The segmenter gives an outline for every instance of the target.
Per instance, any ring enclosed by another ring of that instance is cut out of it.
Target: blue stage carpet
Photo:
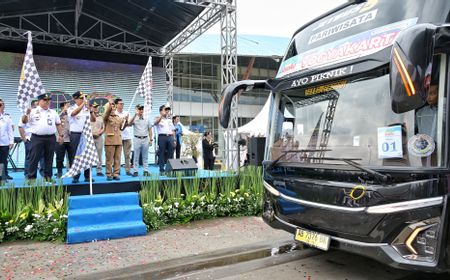
[[[139,176],[137,177],[126,175],[123,166],[121,169],[120,180],[107,181],[105,176],[96,176],[96,172],[93,168],[93,178],[96,182],[93,182],[94,193],[110,193],[134,191],[140,191],[140,182],[144,179],[156,180],[160,181],[175,180],[177,179],[175,175],[165,174],[160,174],[158,166],[150,165],[149,168],[150,176],[146,177],[143,176],[143,168],[139,167]],[[89,182],[84,182],[84,175],[81,174],[79,183],[73,184],[72,182],[72,178],[66,178],[62,180],[62,185],[67,187],[68,191],[73,195],[82,195],[89,194]],[[194,176],[182,176],[183,180],[196,177],[202,178],[225,177],[232,175],[228,172],[224,171],[214,171],[199,169]],[[15,186],[13,187],[30,187],[25,182],[23,171],[14,172],[9,169],[9,175],[14,179],[7,181]],[[62,179],[57,179],[55,175],[54,178],[57,183]],[[38,180],[42,179],[38,174]],[[56,168],[53,173],[56,174]],[[103,175],[105,171],[103,167]]]

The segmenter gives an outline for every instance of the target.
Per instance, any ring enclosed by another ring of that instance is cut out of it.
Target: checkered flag
[[[81,137],[79,142],[74,161],[69,171],[60,178],[72,177],[91,167],[92,165],[97,163],[98,159],[98,154],[96,150],[91,128],[90,121],[90,117],[87,115],[84,125]]]
[[[30,105],[32,99],[36,98],[38,95],[45,94],[45,90],[42,83],[36,68],[33,57],[33,52],[31,32],[29,31],[27,32],[28,38],[28,42],[25,56],[20,77],[17,98],[17,106],[24,114]]]
[[[152,103],[152,96],[151,98],[153,85],[152,74],[152,57],[150,56],[147,64],[142,75],[138,86],[135,93],[139,93],[140,96],[144,98],[144,119],[146,119],[147,120],[150,115],[151,111]]]

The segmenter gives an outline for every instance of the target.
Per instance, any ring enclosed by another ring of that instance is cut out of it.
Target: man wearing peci
[[[99,176],[105,176],[102,172],[102,162],[104,141],[102,136],[104,132],[104,121],[99,111],[99,105],[97,102],[93,101],[91,104],[91,111],[93,111],[96,117],[96,121],[91,123],[92,127],[92,133],[95,145],[98,155],[98,159],[96,167],[96,175]]]
[[[49,94],[43,94],[38,96],[38,106],[22,117],[22,121],[24,124],[29,123],[29,127],[32,134],[31,137],[30,162],[28,173],[28,179],[32,180],[36,179],[38,163],[43,151],[45,160],[44,173],[45,180],[51,180],[52,174],[53,159],[55,150],[56,140],[55,134],[58,132],[58,142],[63,142],[61,122],[59,117],[55,110],[49,108],[51,97]]]
[[[107,181],[116,180],[120,180],[119,173],[120,175],[120,160],[122,149],[122,143],[121,128],[123,120],[120,116],[116,114],[115,106],[115,102],[113,101],[112,96],[108,96],[108,102],[105,107],[105,111],[103,115],[104,124],[105,128],[105,137],[104,144],[105,142],[106,171]]]

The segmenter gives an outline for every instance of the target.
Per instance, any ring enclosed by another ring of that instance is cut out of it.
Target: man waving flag
[[[17,105],[21,112],[25,113],[27,109],[30,105],[32,99],[34,99],[39,95],[45,94],[45,90],[42,83],[36,68],[33,57],[33,52],[31,32],[29,31],[27,32],[28,38],[28,42],[21,73],[18,90],[17,99]]]
[[[75,156],[74,161],[69,171],[60,178],[72,177],[80,173],[86,169],[92,167],[92,165],[97,163],[98,159],[98,155],[93,138],[92,133],[89,116],[87,116],[84,124],[83,129],[78,147]],[[91,195],[92,193],[92,180],[91,182]]]
[[[153,84],[152,75],[152,57],[150,56],[147,64],[142,75],[138,86],[135,94],[138,92],[140,96],[144,98],[144,119],[148,119],[150,115],[151,111],[152,103],[152,96],[151,98]]]

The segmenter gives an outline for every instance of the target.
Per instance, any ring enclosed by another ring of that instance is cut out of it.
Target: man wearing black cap
[[[59,105],[60,111],[61,109],[59,116],[61,121],[62,131],[62,135],[63,141],[56,144],[56,158],[57,176],[59,179],[62,175],[62,170],[64,166],[64,160],[67,154],[69,159],[70,159],[69,155],[71,154],[70,135],[70,131],[68,115],[67,111],[70,106],[70,102],[61,102]],[[69,164],[72,165],[72,161],[69,160]]]
[[[156,128],[158,135],[158,161],[160,172],[164,172],[165,171],[164,167],[168,159],[173,158],[175,141],[174,132],[175,128],[172,122],[170,115],[170,106],[163,105],[159,107],[160,116],[155,119],[154,125]]]
[[[58,141],[62,141],[62,130],[60,118],[54,110],[49,108],[51,97],[49,94],[43,94],[38,96],[38,106],[32,110],[22,118],[23,123],[29,123],[30,130],[32,134],[31,137],[30,162],[28,173],[28,179],[34,180],[37,176],[37,167],[43,151],[45,160],[44,174],[45,180],[51,180],[52,174],[53,159],[55,150],[56,139],[55,135],[58,131]]]
[[[133,177],[137,177],[138,175],[139,159],[142,155],[143,171],[143,176],[149,176],[148,167],[148,155],[149,145],[152,145],[153,140],[152,137],[152,125],[149,120],[144,119],[144,106],[140,105],[136,105],[136,113],[130,121],[128,125],[133,126],[134,130],[134,137],[133,141],[134,153],[134,161],[133,163],[134,167]]]
[[[86,118],[89,117],[91,122],[95,122],[96,118],[93,112],[90,111],[86,97],[82,92],[78,91],[72,95],[75,104],[71,106],[68,110],[68,114],[70,131],[70,147],[71,152],[69,156],[69,163],[72,164],[78,147]],[[90,178],[90,169],[85,169],[84,174],[85,182],[89,182]],[[78,183],[79,181],[80,174],[78,174],[73,177],[72,183]]]

